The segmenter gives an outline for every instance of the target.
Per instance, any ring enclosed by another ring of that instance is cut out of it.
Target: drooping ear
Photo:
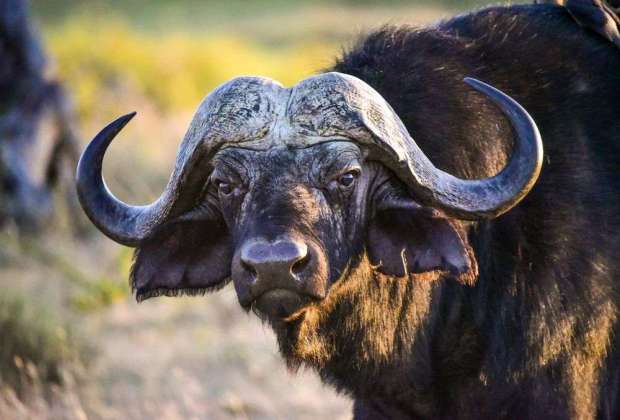
[[[453,222],[437,210],[421,206],[409,198],[403,199],[389,200],[378,207],[375,215],[369,226],[367,248],[371,263],[377,266],[378,271],[391,275],[403,276],[409,273],[421,273],[433,271],[447,272],[461,282],[470,285],[474,283],[478,273],[474,254],[466,239]]]
[[[136,299],[140,301],[157,296],[176,296],[182,294],[195,295],[222,288],[229,280],[233,250],[228,231],[223,221],[205,221],[187,220],[165,226],[137,249],[130,277],[131,285],[136,294]]]

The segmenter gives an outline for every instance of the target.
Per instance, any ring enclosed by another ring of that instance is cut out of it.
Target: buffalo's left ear
[[[219,220],[200,221],[191,220],[173,223],[163,227],[137,249],[134,260],[130,280],[138,301],[161,295],[174,296],[181,294],[195,295],[218,289],[226,284],[230,277],[230,270],[233,250],[228,231],[223,221]]]
[[[435,209],[424,207],[409,199],[399,199],[382,203],[369,226],[367,247],[371,263],[378,266],[378,271],[395,276],[403,276],[408,273],[420,273],[434,271],[448,272],[460,282],[471,285],[475,282],[478,272],[474,254],[466,239],[453,222]]]

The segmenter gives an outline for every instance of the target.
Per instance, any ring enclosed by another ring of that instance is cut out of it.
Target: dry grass
[[[98,306],[86,311],[72,303],[75,295],[83,292],[83,285],[67,276],[62,258],[74,261],[72,271],[89,274],[82,279],[92,285],[105,276],[120,285],[126,284],[125,250],[98,237],[86,241],[68,242],[62,233],[53,232],[40,242],[36,251],[3,236],[4,256],[12,259],[0,272],[2,279],[14,279],[21,294],[30,296],[32,306],[44,305],[56,308],[56,314],[71,324],[97,353],[92,362],[75,374],[62,369],[62,386],[49,385],[34,363],[21,362],[20,390],[4,386],[0,391],[0,418],[47,419],[192,419],[348,418],[351,403],[324,387],[312,373],[304,372],[294,375],[287,372],[277,352],[273,334],[254,317],[241,311],[231,286],[214,295],[201,298],[155,299],[138,305],[127,295],[104,307]],[[51,254],[47,258],[40,260],[41,253]]]

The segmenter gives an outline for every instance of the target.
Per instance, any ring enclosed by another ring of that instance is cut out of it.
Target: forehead
[[[229,166],[242,166],[246,169],[250,167],[260,171],[265,169],[274,168],[281,169],[288,166],[292,166],[302,171],[310,167],[325,166],[333,162],[341,162],[346,163],[364,158],[362,150],[353,142],[337,139],[306,147],[278,146],[265,150],[240,147],[229,147],[221,150],[214,156],[214,167]]]
[[[331,138],[363,140],[371,136],[364,123],[362,108],[367,108],[366,101],[361,100],[367,97],[360,85],[349,76],[331,73],[310,77],[289,89],[272,80],[258,77],[244,77],[235,79],[223,85],[210,94],[200,106],[193,120],[187,137],[193,141],[203,142],[218,147],[242,147],[258,150],[266,150],[283,145],[296,148],[303,148],[319,144]]]

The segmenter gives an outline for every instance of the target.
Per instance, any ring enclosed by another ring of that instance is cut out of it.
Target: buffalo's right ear
[[[136,299],[140,301],[159,295],[174,296],[181,294],[195,295],[222,288],[229,280],[233,250],[229,234],[224,222],[220,220],[188,220],[169,224],[164,226],[150,238],[140,245],[136,251],[130,279],[131,285],[136,294]]]
[[[367,246],[370,262],[377,266],[377,270],[390,275],[403,276],[409,273],[421,273],[435,271],[441,271],[449,274],[462,283],[473,284],[478,274],[476,262],[472,248],[468,244],[466,237],[454,222],[436,209],[421,206],[409,198],[399,198],[382,201],[369,225]]]

